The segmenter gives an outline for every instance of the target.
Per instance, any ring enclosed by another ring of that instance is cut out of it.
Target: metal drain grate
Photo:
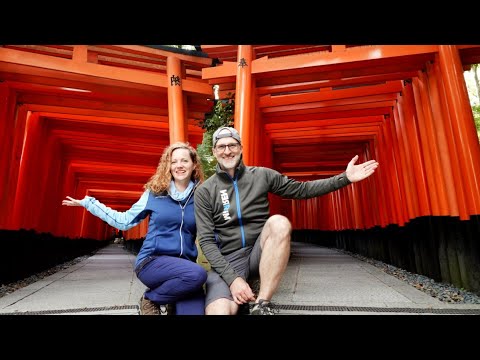
[[[98,307],[90,308],[78,308],[70,309],[52,310],[32,311],[20,312],[4,313],[0,313],[0,315],[56,315],[78,313],[88,313],[86,312],[95,313],[99,313],[111,311],[128,310],[133,310],[138,313],[140,308],[136,305],[123,305],[121,306]]]
[[[315,305],[294,305],[276,304],[276,308],[280,310],[319,312],[345,312],[386,313],[400,313],[423,314],[438,314],[461,315],[480,315],[480,309],[442,309],[420,308],[390,308],[368,307],[331,306]],[[109,311],[132,310],[137,314],[139,311],[139,307],[135,305],[126,305],[122,306],[99,307],[91,308],[82,308],[55,310],[32,311],[5,313],[0,313],[0,315],[55,315],[79,313],[104,313]]]
[[[313,312],[317,311],[328,312],[330,311],[335,312],[371,312],[375,313],[378,312],[401,313],[444,314],[475,315],[480,315],[480,309],[442,309],[434,308],[436,309],[428,308],[390,308],[368,307],[331,306],[313,305],[292,305],[276,304],[276,308],[283,310],[308,311]]]

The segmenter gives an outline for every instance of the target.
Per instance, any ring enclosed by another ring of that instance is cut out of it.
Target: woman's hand
[[[66,196],[67,199],[65,199],[62,201],[62,205],[69,206],[82,206],[80,202],[80,200],[75,199],[69,196]]]

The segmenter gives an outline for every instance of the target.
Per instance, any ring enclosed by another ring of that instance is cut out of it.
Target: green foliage
[[[203,168],[205,179],[207,179],[215,173],[215,169],[217,162],[212,152],[212,137],[214,132],[218,127],[225,126],[233,126],[234,114],[234,94],[229,93],[227,99],[221,100],[217,100],[211,113],[207,113],[204,119],[198,123],[202,128],[206,130],[203,136],[202,144],[198,145],[197,149]]]
[[[197,151],[200,158],[205,178],[206,179],[213,175],[215,173],[215,169],[217,162],[212,152],[212,137],[213,133],[204,132],[203,139],[201,144],[197,146]]]
[[[472,111],[476,128],[479,141],[480,143],[480,105],[472,105]]]
[[[472,108],[472,110],[474,118],[477,131],[480,131],[480,105],[473,105]]]
[[[216,100],[212,113],[207,113],[204,119],[200,124],[200,126],[212,135],[217,128],[221,126],[233,126],[234,108],[234,100],[233,96],[230,92],[227,99],[221,100]]]

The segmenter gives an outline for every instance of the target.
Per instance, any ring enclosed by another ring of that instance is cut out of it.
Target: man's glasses
[[[225,151],[227,147],[231,150],[230,151],[234,152],[238,150],[240,146],[240,144],[236,143],[230,143],[232,144],[220,145],[216,146],[216,150],[220,152],[224,152]]]

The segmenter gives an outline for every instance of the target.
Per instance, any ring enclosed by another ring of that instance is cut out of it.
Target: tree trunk
[[[475,82],[477,93],[478,99],[480,103],[480,83],[477,71],[478,67],[479,64],[474,64],[473,66],[472,64],[472,69],[475,81]]]

